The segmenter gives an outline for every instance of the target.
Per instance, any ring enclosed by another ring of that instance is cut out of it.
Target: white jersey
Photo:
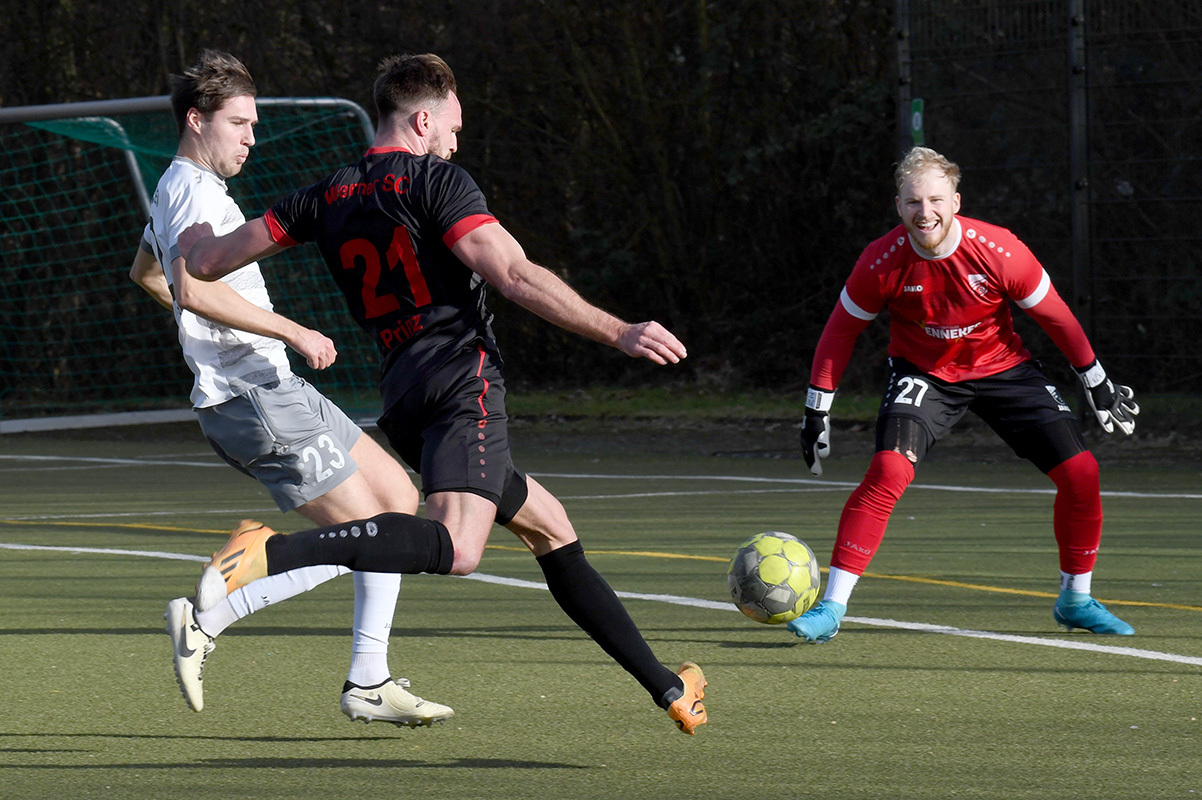
[[[194,407],[203,408],[226,402],[253,387],[267,384],[292,375],[283,342],[214,323],[175,305],[174,310],[184,357],[195,377],[191,400]],[[177,241],[179,234],[193,223],[208,222],[217,235],[228,233],[243,223],[245,218],[240,208],[229,195],[225,181],[214,172],[182,156],[176,156],[158,183],[151,207],[151,215],[143,236],[165,273],[169,284],[173,281],[172,261],[179,256]],[[221,279],[248,301],[266,310],[273,310],[259,265],[252,263]]]

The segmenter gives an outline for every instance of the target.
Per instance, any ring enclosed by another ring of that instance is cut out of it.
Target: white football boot
[[[442,722],[454,716],[454,711],[450,707],[420,698],[405,690],[410,682],[404,678],[387,681],[380,686],[365,688],[346,683],[341,698],[341,710],[353,721],[362,719],[366,723],[382,721],[412,728],[432,725],[437,722]]]
[[[203,669],[206,658],[215,648],[215,641],[202,631],[195,621],[192,604],[189,599],[180,597],[170,601],[164,616],[173,647],[173,665],[179,687],[189,707],[198,712],[203,709]]]

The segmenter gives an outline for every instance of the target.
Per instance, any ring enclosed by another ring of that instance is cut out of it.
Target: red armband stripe
[[[496,217],[486,214],[474,214],[460,220],[444,233],[443,240],[447,247],[452,248],[465,235],[471,231],[486,224],[497,223]]]
[[[292,247],[300,244],[289,236],[280,224],[273,211],[269,209],[264,217],[270,236],[275,243],[283,247]]]

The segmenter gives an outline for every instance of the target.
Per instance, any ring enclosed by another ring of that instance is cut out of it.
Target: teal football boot
[[[801,616],[787,623],[787,627],[797,636],[809,643],[823,643],[829,641],[838,633],[840,625],[846,611],[846,605],[828,600],[823,600]]]
[[[1099,602],[1088,594],[1077,592],[1061,591],[1053,610],[1053,616],[1056,622],[1071,631],[1076,628],[1099,634],[1118,635],[1134,635],[1134,628],[1110,612]]]

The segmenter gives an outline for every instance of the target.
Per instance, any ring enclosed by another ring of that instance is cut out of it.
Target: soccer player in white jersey
[[[878,415],[875,452],[864,479],[846,502],[838,527],[824,600],[787,626],[798,636],[811,643],[826,642],[838,632],[851,592],[879,546],[892,511],[933,443],[969,410],[985,420],[1019,456],[1030,461],[1054,482],[1053,533],[1059,549],[1060,592],[1052,613],[1058,624],[1102,634],[1131,635],[1134,629],[1091,597],[1091,579],[1101,537],[1102,515],[1097,461],[1087,448],[1078,421],[1014,331],[1009,305],[1012,301],[1039,324],[1079,373],[1089,405],[1105,432],[1133,433],[1137,409],[1131,388],[1110,382],[1083,330],[1030,250],[1006,229],[960,215],[959,167],[932,149],[917,147],[910,151],[896,169],[897,208],[902,224],[864,249],[821,336],[814,356],[801,436],[803,455],[813,474],[822,474],[821,460],[830,453],[830,411],[836,388],[859,335],[883,309],[889,309],[891,374]]]
[[[254,84],[245,66],[230,54],[205,49],[197,63],[171,79],[172,106],[180,135],[176,156],[156,187],[149,221],[129,276],[162,305],[174,311],[184,357],[195,377],[191,398],[204,434],[216,452],[234,467],[261,482],[283,512],[294,510],[318,524],[390,511],[413,513],[418,505],[417,491],[404,469],[330,401],[291,371],[284,344],[291,345],[316,370],[331,365],[337,355],[331,339],[274,312],[259,266],[253,263],[222,281],[207,283],[189,276],[177,247],[178,234],[194,222],[207,222],[220,232],[235,229],[246,219],[227,191],[226,181],[240,172],[255,141],[256,109]],[[355,607],[351,663],[340,706],[351,719],[380,720],[413,727],[447,719],[454,714],[450,708],[406,692],[407,681],[392,679],[387,660],[388,640],[400,584],[400,575],[355,571]],[[176,676],[186,701],[196,711],[203,709],[202,668],[216,637],[233,621],[351,570],[319,565],[257,583],[253,592],[218,593],[170,601],[165,616],[173,644]]]

